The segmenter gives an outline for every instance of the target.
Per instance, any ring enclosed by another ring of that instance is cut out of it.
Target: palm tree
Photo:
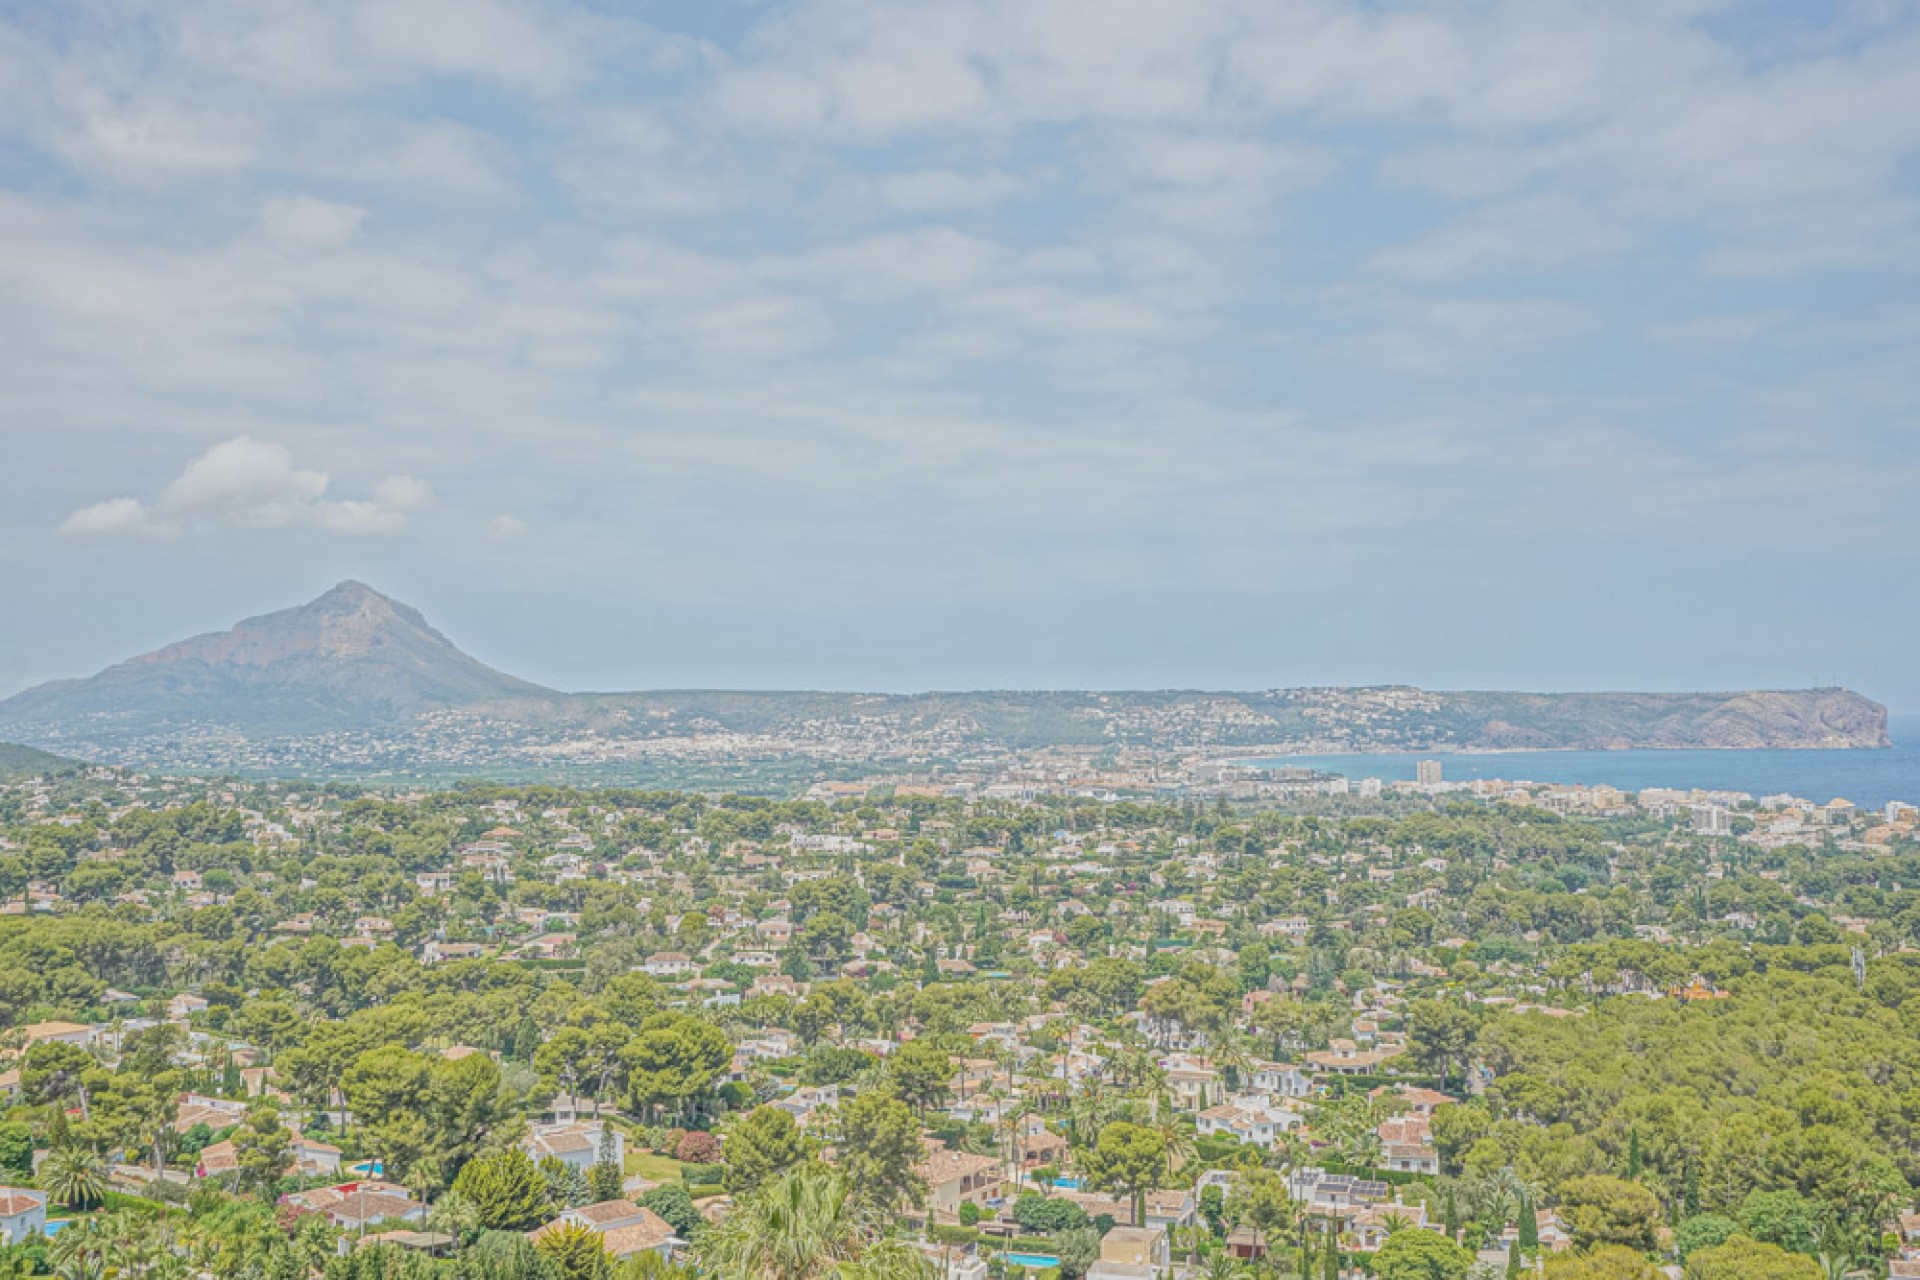
[[[428,1229],[450,1235],[463,1242],[468,1242],[478,1235],[481,1229],[480,1217],[472,1202],[456,1191],[448,1190],[435,1201],[428,1213],[427,1222]]]
[[[95,1153],[83,1147],[68,1147],[52,1153],[44,1162],[41,1173],[42,1185],[55,1200],[78,1212],[88,1210],[103,1202],[107,1182],[105,1162]]]
[[[732,1210],[722,1222],[702,1233],[698,1247],[702,1270],[722,1280],[931,1280],[932,1266],[920,1253],[886,1232],[886,1220],[863,1205],[841,1172],[811,1161],[766,1184]]]
[[[1204,1268],[1201,1273],[1202,1280],[1241,1280],[1245,1269],[1239,1261],[1223,1250],[1210,1255]]]
[[[1246,1090],[1249,1086],[1254,1058],[1249,1038],[1236,1027],[1231,1027],[1218,1037],[1210,1053],[1218,1067],[1233,1077],[1234,1087],[1239,1090]]]
[[[96,1222],[74,1222],[53,1238],[48,1247],[49,1260],[55,1265],[55,1274],[62,1280],[98,1280],[105,1276],[110,1242],[106,1234]]]
[[[1157,1118],[1161,1113],[1164,1099],[1167,1109],[1171,1111],[1169,1073],[1156,1058],[1149,1055],[1140,1081],[1148,1097],[1150,1114]]]
[[[1150,1126],[1162,1139],[1167,1182],[1171,1182],[1175,1170],[1190,1161],[1196,1153],[1195,1139],[1170,1105],[1156,1108],[1156,1118]]]
[[[1414,1224],[1408,1216],[1397,1211],[1390,1211],[1381,1216],[1379,1224],[1382,1231],[1388,1236],[1403,1230],[1411,1229]]]
[[[1073,1142],[1089,1147],[1096,1140],[1100,1130],[1113,1115],[1114,1103],[1112,1094],[1089,1080],[1072,1097],[1069,1110]]]
[[[1017,1099],[1009,1098],[996,1122],[997,1135],[1000,1141],[999,1155],[1005,1168],[1010,1172],[1014,1170],[1018,1162],[1016,1150],[1020,1134],[1021,1122],[1025,1114],[1024,1107],[1012,1105]],[[1024,1097],[1017,1100],[1024,1104]]]

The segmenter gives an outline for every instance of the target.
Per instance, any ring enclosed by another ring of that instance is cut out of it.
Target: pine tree
[[[73,1143],[71,1124],[64,1105],[59,1105],[54,1108],[53,1116],[48,1129],[47,1145],[50,1150],[57,1151],[65,1149]]]
[[[531,1018],[523,1018],[518,1027],[513,1041],[512,1056],[515,1060],[530,1064],[540,1045],[540,1038],[538,1028]]]
[[[619,1166],[608,1162],[600,1162],[591,1167],[587,1175],[590,1200],[597,1203],[620,1199],[624,1196],[623,1178]]]

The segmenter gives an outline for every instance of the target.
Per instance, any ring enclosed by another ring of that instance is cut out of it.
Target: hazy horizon
[[[1236,0],[836,0],[612,6],[597,0],[357,0],[288,9],[190,0],[154,9],[25,3],[0,16],[0,597],[0,697],[308,599],[350,576],[404,601],[487,664],[557,689],[1145,689],[1407,684],[1438,690],[1853,688],[1903,714],[1920,710],[1909,636],[1920,623],[1920,14],[1911,5],[1738,3],[1239,4]]]
[[[635,683],[595,687],[569,686],[536,681],[558,696],[590,696],[640,692],[704,691],[923,694],[994,692],[1044,692],[1090,690],[1118,692],[1241,692],[1271,688],[1302,687],[1366,687],[1354,684],[1328,686],[1267,684],[1233,686],[1163,685],[892,686],[835,686],[651,685]],[[1487,686],[1481,689],[1418,685],[1433,692],[1515,692],[1553,694],[1573,693],[1742,692],[1738,689],[1651,688],[1528,688]],[[421,609],[424,620],[461,650],[508,675],[526,679],[525,673],[492,661],[463,644],[459,636],[449,634]],[[223,632],[230,627],[217,627],[171,638],[170,643]],[[27,687],[97,674],[89,671],[37,681]],[[1916,715],[1888,706],[1889,721],[1916,719]],[[372,583],[359,583],[403,605],[416,608],[411,601],[393,597]],[[233,620],[236,625],[280,610],[267,610]],[[124,655],[118,662],[141,657],[164,645]],[[1407,681],[1372,681],[1371,686],[1415,684]],[[336,585],[355,583],[359,579],[347,579]],[[1795,691],[1783,687],[1766,691]],[[1804,686],[1808,688],[1842,686]]]

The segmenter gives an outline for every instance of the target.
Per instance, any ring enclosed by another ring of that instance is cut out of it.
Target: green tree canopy
[[[1466,1280],[1476,1260],[1472,1253],[1435,1232],[1417,1228],[1404,1228],[1392,1233],[1373,1257],[1372,1264],[1378,1280]]]
[[[816,1143],[800,1131],[791,1113],[779,1107],[766,1105],[733,1119],[724,1132],[725,1187],[732,1193],[744,1192],[810,1158],[815,1153]]]
[[[1736,1236],[1721,1245],[1700,1249],[1690,1255],[1685,1266],[1685,1280],[1825,1280],[1825,1273],[1820,1264],[1812,1258],[1743,1236]]]
[[[1577,1247],[1584,1249],[1607,1244],[1618,1245],[1644,1253],[1655,1249],[1662,1215],[1658,1198],[1644,1186],[1607,1175],[1591,1175],[1568,1180],[1560,1188],[1560,1210]]]
[[[452,1190],[472,1206],[482,1226],[494,1230],[527,1231],[545,1222],[551,1209],[547,1182],[529,1156],[517,1147],[470,1160],[455,1178]]]

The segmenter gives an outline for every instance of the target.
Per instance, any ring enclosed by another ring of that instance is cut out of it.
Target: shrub
[[[1006,1247],[1013,1252],[1047,1254],[1054,1252],[1055,1240],[1050,1236],[1017,1236],[1004,1241]]]
[[[639,1204],[655,1213],[667,1222],[682,1239],[691,1239],[694,1232],[704,1223],[686,1188],[669,1184],[652,1189],[639,1198]]]
[[[674,1152],[676,1159],[688,1164],[705,1165],[717,1163],[720,1159],[721,1147],[719,1140],[711,1133],[703,1131],[690,1131],[679,1140]]]
[[[1723,1244],[1740,1230],[1740,1224],[1729,1218],[1714,1214],[1697,1214],[1682,1221],[1675,1233],[1674,1247],[1683,1264],[1693,1252]]]
[[[1031,1232],[1049,1235],[1085,1226],[1089,1223],[1084,1208],[1072,1201],[1044,1196],[1031,1192],[1024,1192],[1017,1198],[1013,1214],[1014,1220],[1023,1228]]]

